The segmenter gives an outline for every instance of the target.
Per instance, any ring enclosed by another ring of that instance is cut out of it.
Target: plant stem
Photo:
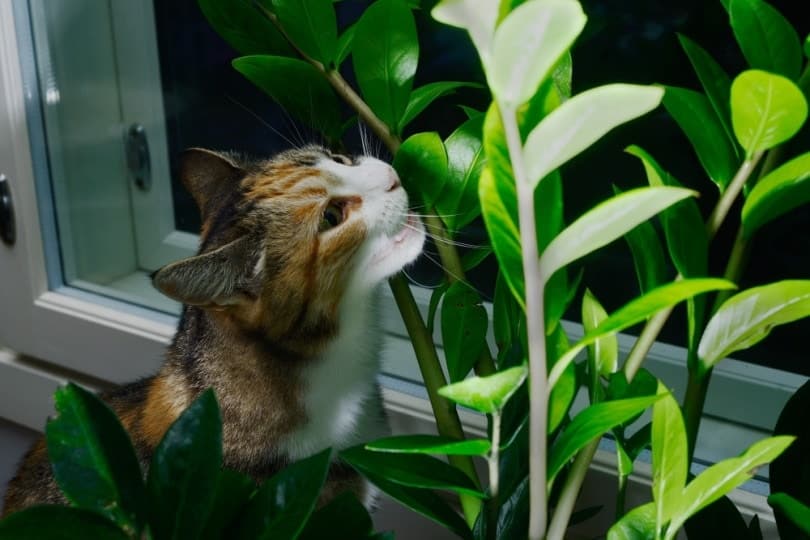
[[[527,179],[522,151],[522,146],[516,116],[516,111],[512,108],[499,104],[515,179],[518,197],[519,225],[522,251],[528,342],[530,393],[530,404],[529,457],[530,520],[528,536],[530,540],[539,540],[544,538],[547,521],[546,462],[546,449],[548,402],[544,308],[544,284],[541,280],[536,232],[533,190]]]
[[[490,513],[487,528],[487,536],[494,539],[496,537],[499,506],[499,470],[500,448],[501,426],[501,411],[497,410],[491,416],[492,420],[491,431],[491,449],[488,458],[489,486],[489,491],[490,499],[487,504]]]
[[[599,443],[601,437],[596,437],[585,447],[577,455],[567,477],[558,502],[552,517],[547,536],[547,540],[562,540],[566,530],[581,487]]]
[[[708,218],[706,225],[707,236],[710,242],[717,232],[720,226],[725,219],[733,203],[736,199],[762,156],[764,152],[757,152],[749,159],[743,162],[734,177],[721,196],[717,204]]]
[[[629,475],[619,474],[618,481],[614,522],[619,521],[624,516],[625,512],[627,488],[627,484]]]

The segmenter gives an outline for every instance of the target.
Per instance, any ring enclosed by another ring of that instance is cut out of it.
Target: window
[[[0,172],[9,177],[17,216],[18,238],[13,248],[0,245],[0,343],[35,360],[0,365],[0,373],[15,373],[16,379],[0,376],[0,389],[19,399],[0,403],[0,415],[39,428],[49,409],[51,385],[24,381],[57,380],[65,374],[118,383],[146,375],[159,365],[163,347],[173,334],[178,306],[152,290],[147,273],[166,263],[195,252],[197,219],[193,205],[176,182],[176,155],[187,146],[233,148],[260,156],[312,137],[229,67],[233,54],[205,23],[194,1],[14,0],[0,4]],[[628,8],[621,1],[595,0],[583,2],[592,22],[575,52],[575,88],[581,89],[608,81],[655,82],[692,86],[691,73],[674,40],[674,31],[684,31],[711,49],[712,44],[733,43],[730,36],[708,37],[724,25],[719,5],[704,19],[702,2],[638,4]],[[611,181],[626,187],[641,179],[641,168],[620,150],[645,135],[644,145],[686,183],[698,174],[695,157],[671,153],[668,147],[689,148],[662,110],[623,130],[564,171],[570,218],[609,193]],[[716,424],[732,430],[742,417],[746,422],[736,436],[753,439],[771,428],[780,407],[806,377],[744,362],[726,361],[717,370],[706,411]],[[465,80],[476,77],[476,61],[455,30],[445,29],[444,39],[423,43],[422,83],[434,77]],[[405,331],[392,304],[383,321],[389,336],[385,358],[388,384],[419,396],[418,377]],[[584,281],[610,310],[619,306],[636,291],[615,289],[609,276],[633,274],[627,248],[619,242],[590,261],[608,278],[586,271]],[[675,388],[684,388],[683,349],[676,345],[657,344],[647,365]],[[440,102],[415,129],[434,129],[437,117],[450,127],[464,116],[450,101]],[[797,240],[792,236],[790,246],[768,243],[756,256],[765,261],[792,261]],[[716,447],[716,440],[705,437],[698,455],[707,462],[736,451]],[[781,357],[803,350],[789,345],[789,350],[765,352],[761,345],[747,358]],[[428,261],[413,276],[417,283],[436,282]],[[356,2],[339,4],[343,22],[362,7]],[[756,267],[751,279],[759,281],[796,276],[761,273]],[[662,53],[653,63],[636,52],[653,46]],[[473,91],[463,96],[470,104],[483,108],[482,96]],[[784,271],[808,271],[807,256],[800,263],[787,265]],[[417,300],[426,308],[430,291],[415,287]],[[793,357],[779,367],[808,370]],[[419,19],[420,28],[436,28],[423,11]],[[38,413],[16,411],[20,403],[29,403]],[[577,324],[566,324],[573,338],[582,331]],[[480,230],[471,229],[469,241],[480,242]],[[627,335],[620,342],[625,353],[633,343]],[[785,1],[776,3],[786,11],[798,8]],[[602,170],[615,171],[616,178],[603,178]],[[798,225],[786,222],[772,225],[788,229]],[[486,289],[486,275],[475,283]],[[808,217],[792,216],[806,226]],[[799,337],[808,327],[794,329]]]

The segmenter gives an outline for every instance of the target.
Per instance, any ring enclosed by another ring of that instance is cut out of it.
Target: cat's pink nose
[[[399,178],[396,173],[392,171],[389,176],[389,183],[388,187],[385,191],[389,192],[393,191],[400,187],[401,185]]]

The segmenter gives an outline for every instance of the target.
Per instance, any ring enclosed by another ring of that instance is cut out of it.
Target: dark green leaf
[[[351,53],[353,45],[354,36],[356,31],[357,24],[355,23],[345,29],[338,39],[336,47],[336,51],[334,63],[339,67]]]
[[[206,540],[220,540],[224,535],[226,530],[230,530],[229,526],[245,505],[256,488],[255,482],[250,478],[240,473],[227,469],[221,469],[219,475],[211,508],[202,532],[202,538]]]
[[[198,0],[198,5],[211,26],[223,39],[241,55],[268,54],[286,56],[291,56],[295,54],[291,47],[275,26],[254,6],[253,0],[234,0],[226,2],[219,0]]]
[[[629,384],[626,376],[622,371],[618,371],[610,375],[606,392],[608,399],[613,400],[652,396],[656,394],[658,386],[658,381],[649,371],[644,368],[640,368]],[[638,419],[638,415],[627,421],[622,424],[623,427],[627,427]]]
[[[768,504],[778,513],[784,515],[803,531],[804,534],[810,535],[810,508],[794,498],[784,493],[776,493],[768,496]]]
[[[381,476],[391,482],[414,488],[447,490],[483,498],[484,494],[479,491],[470,478],[458,469],[436,458],[427,455],[413,454],[399,454],[387,453],[365,450],[361,445],[349,449],[343,450],[340,455],[344,460],[364,474],[370,473],[376,476]]]
[[[498,518],[496,538],[504,540],[517,539],[525,536],[528,528],[529,516],[529,496],[528,477],[519,484],[503,503],[498,514]]]
[[[46,433],[48,453],[55,479],[69,501],[80,507],[99,512],[129,530],[139,532],[145,524],[147,515],[146,494],[139,463],[127,434],[112,410],[96,396],[70,382],[66,387],[58,389],[55,395],[57,417],[47,422]]]
[[[764,540],[763,534],[762,532],[758,515],[755,514],[751,520],[748,526],[748,536],[749,540]],[[688,521],[687,524],[688,527]]]
[[[31,507],[11,515],[0,521],[0,537],[6,540],[29,540],[36,539],[59,540],[124,540],[131,538],[113,523],[96,512],[83,509],[52,505],[45,505]]]
[[[458,230],[470,222],[481,213],[478,197],[478,184],[485,159],[482,142],[483,115],[479,115],[466,121],[449,136],[444,143],[448,161],[448,176],[441,195],[436,203],[437,209],[450,230]]]
[[[804,51],[805,55],[809,60],[810,58],[810,34],[807,34],[809,35],[805,38],[804,45]]]
[[[298,538],[302,540],[323,540],[328,538],[339,539],[360,539],[365,538],[371,534],[373,530],[372,520],[365,508],[351,492],[343,492],[324,507],[314,512]]]
[[[689,540],[715,540],[719,538],[731,538],[743,540],[750,539],[748,526],[740,512],[731,500],[726,496],[719,499],[699,512],[687,521],[684,527]]]
[[[632,255],[635,271],[639,284],[640,293],[645,293],[666,281],[666,263],[658,234],[651,223],[646,222],[639,225],[624,236]],[[614,185],[614,194],[622,192]]]
[[[489,453],[491,442],[485,439],[474,439],[459,441],[446,437],[427,435],[407,435],[403,436],[396,436],[379,439],[365,445],[366,449],[379,452],[410,453],[456,455],[483,456]]]
[[[456,382],[461,380],[469,373],[485,346],[488,321],[488,316],[479,294],[471,286],[464,282],[458,281],[451,285],[444,297],[441,317],[444,351],[450,382]]]
[[[254,495],[239,520],[240,527],[236,538],[247,540],[292,540],[300,533],[314,508],[328,471],[330,463],[331,450],[327,449],[319,453],[296,462],[275,475],[264,483]]]
[[[687,89],[667,86],[663,101],[664,106],[688,138],[707,174],[718,186],[722,192],[732,179],[738,166],[735,148],[729,140],[706,95]]]
[[[503,272],[498,272],[496,279],[495,289],[495,293],[493,301],[493,330],[495,341],[499,351],[499,357],[510,349],[513,340],[516,336],[516,331],[520,314],[520,308],[514,296],[510,291],[504,277]]]
[[[358,84],[367,103],[376,114],[393,132],[397,131],[408,104],[419,55],[419,48],[413,16],[407,4],[401,0],[379,0],[366,9],[358,23],[355,33],[352,57]]]
[[[649,540],[657,537],[656,532],[655,508],[653,503],[647,503],[630,511],[610,528],[607,535],[607,540]]]
[[[328,67],[334,61],[337,45],[337,25],[335,13],[332,3],[321,0],[272,0],[273,9],[282,27],[293,43],[307,55]]]
[[[150,465],[147,486],[150,497],[150,529],[155,540],[198,538],[205,524],[204,518],[212,508],[222,464],[222,430],[219,409],[212,389],[202,393],[169,428],[156,448]]]
[[[433,207],[445,184],[447,176],[447,157],[443,143],[436,132],[419,133],[410,137],[401,145],[394,158],[393,165],[408,192],[418,194],[426,207]]]
[[[445,386],[438,390],[439,394],[457,403],[485,413],[490,414],[501,409],[522,384],[527,375],[527,367],[522,365],[517,367],[510,368],[485,377],[472,377],[460,382]]]
[[[763,225],[792,210],[810,201],[810,152],[801,155],[789,161],[769,173],[755,185],[747,197],[742,211],[743,231],[749,237]]]
[[[435,318],[437,310],[443,296],[449,288],[448,282],[444,282],[432,291],[429,303],[426,323],[428,334],[432,336],[434,334]]]
[[[490,246],[478,246],[473,248],[461,257],[462,268],[467,272],[475,268],[488,257],[494,253]]]
[[[233,61],[234,68],[271,97],[289,113],[301,121],[324,133],[329,138],[335,140],[340,136],[342,124],[337,98],[327,81],[312,65],[301,60],[277,56],[257,55],[238,58]]]
[[[801,43],[794,28],[775,8],[761,0],[730,0],[729,9],[732,28],[737,41],[750,67],[777,73],[795,81],[798,77],[802,61]]]
[[[434,101],[439,98],[453,93],[457,89],[463,87],[472,87],[481,88],[480,84],[465,82],[453,82],[441,81],[427,84],[415,89],[411,92],[409,100],[399,124],[399,132],[404,131],[408,124],[420,114],[426,108]]]

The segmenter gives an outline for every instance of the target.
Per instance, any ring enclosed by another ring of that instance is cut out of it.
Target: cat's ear
[[[192,148],[183,152],[181,160],[180,173],[181,180],[194,199],[201,213],[205,216],[211,213],[214,201],[221,201],[226,193],[233,189],[236,183],[245,176],[245,171],[241,168],[227,155],[200,148]]]
[[[258,278],[255,274],[256,263],[253,259],[259,260],[255,250],[255,242],[251,242],[248,237],[242,237],[215,250],[175,262],[161,268],[152,275],[153,285],[164,294],[184,304],[214,308],[240,304],[251,301],[257,294]]]

